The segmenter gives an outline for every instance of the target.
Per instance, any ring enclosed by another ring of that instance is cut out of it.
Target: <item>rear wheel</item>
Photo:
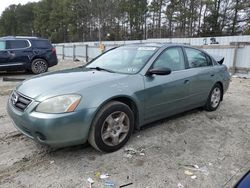
[[[206,103],[205,108],[208,111],[214,111],[219,107],[222,97],[223,93],[221,85],[217,83],[217,85],[216,83],[210,92],[209,96]]]
[[[107,152],[112,152],[117,150],[124,146],[128,140],[132,133],[134,126],[134,117],[133,113],[129,107],[125,104],[117,101],[112,101],[106,105],[99,111],[94,120],[91,127],[88,140],[91,145],[95,148],[100,151]]]
[[[48,65],[46,61],[42,59],[36,59],[32,61],[31,65],[31,69],[32,73],[37,74],[39,74],[47,72],[48,68]]]

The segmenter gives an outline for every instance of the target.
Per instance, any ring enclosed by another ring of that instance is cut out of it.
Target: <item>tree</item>
[[[43,37],[50,39],[53,43],[66,42],[110,40],[121,40],[150,38],[173,37],[211,36],[226,35],[234,35],[250,33],[250,0],[42,0],[36,3],[28,3],[24,5],[11,5],[5,9],[0,17],[0,36],[13,35],[31,35]]]
[[[18,33],[17,30],[17,18],[15,13],[17,8],[17,5],[10,5],[9,7],[5,9],[1,16],[0,23],[0,31],[2,35],[16,35]]]

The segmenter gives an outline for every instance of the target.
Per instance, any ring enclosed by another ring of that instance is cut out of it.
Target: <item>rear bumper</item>
[[[50,67],[54,66],[58,64],[58,60],[56,55],[55,57],[49,59],[48,62],[48,67]]]
[[[227,91],[229,87],[229,85],[231,81],[231,77],[229,73],[227,73],[226,78],[223,79],[223,93],[225,94]]]
[[[86,142],[88,138],[89,129],[96,109],[85,109],[78,111],[69,113],[57,114],[49,114],[39,113],[32,110],[37,106],[38,102],[32,102],[30,106],[23,112],[19,111],[13,106],[9,100],[7,105],[7,109],[8,113],[12,120],[14,125],[19,131],[28,137],[42,144],[45,144],[54,147],[62,147],[80,144],[82,144]]]
[[[224,81],[223,84],[223,93],[225,94],[227,91],[229,87],[230,80],[226,81]]]

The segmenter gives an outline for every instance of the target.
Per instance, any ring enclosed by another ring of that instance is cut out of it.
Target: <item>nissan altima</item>
[[[216,60],[204,51],[188,46],[176,44],[145,43],[121,46],[107,51],[84,66],[71,69],[47,73],[30,78],[19,84],[10,95],[7,106],[8,112],[16,128],[24,134],[37,142],[55,147],[61,147],[80,144],[88,142],[96,149],[103,152],[113,152],[124,146],[130,137],[134,129],[138,129],[145,124],[183,112],[200,106],[209,111],[217,110],[229,85],[230,77],[227,68],[223,63],[224,59]]]

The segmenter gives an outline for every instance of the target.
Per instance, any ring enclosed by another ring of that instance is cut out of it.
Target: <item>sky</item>
[[[5,9],[6,8],[10,5],[13,4],[20,4],[18,3],[23,4],[25,4],[29,2],[37,2],[40,0],[0,0],[0,16]]]

